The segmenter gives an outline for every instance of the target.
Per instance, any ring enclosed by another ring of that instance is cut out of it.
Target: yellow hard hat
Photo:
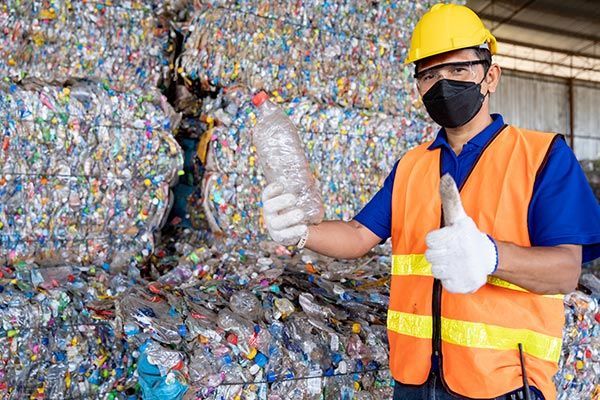
[[[411,63],[435,55],[459,49],[474,47],[486,44],[492,55],[496,53],[497,47],[497,42],[495,38],[482,22],[475,12],[465,6],[453,4],[440,4],[433,6],[428,12],[424,14],[415,27],[412,36],[410,49],[405,64]]]

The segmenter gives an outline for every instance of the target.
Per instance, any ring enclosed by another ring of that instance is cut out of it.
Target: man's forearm
[[[566,245],[551,247],[523,247],[507,242],[497,241],[499,261],[498,269],[493,275],[535,293],[548,294],[569,293],[576,288],[581,270],[581,246],[571,245]]]
[[[335,258],[343,258],[347,259],[360,257],[364,255],[378,243],[380,239],[364,226],[354,220],[349,222],[341,221],[325,221],[317,225],[309,226],[309,233],[308,240],[305,247],[318,253]]]

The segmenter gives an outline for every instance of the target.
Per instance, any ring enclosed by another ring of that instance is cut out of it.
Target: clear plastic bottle
[[[252,292],[245,290],[240,290],[233,294],[230,299],[230,309],[235,313],[253,321],[259,321],[264,314],[261,303]]]
[[[311,173],[297,129],[287,115],[277,105],[272,103],[265,92],[261,91],[253,97],[252,101],[258,111],[258,118],[257,123],[253,130],[253,144],[256,148],[259,159],[259,163],[269,183],[277,181],[283,185],[287,192],[295,194],[298,198],[297,207],[301,208],[306,214],[306,223],[317,224],[323,220],[324,212],[320,190],[315,179]]]

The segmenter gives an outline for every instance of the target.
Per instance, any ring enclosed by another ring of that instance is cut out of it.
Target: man
[[[280,184],[270,184],[263,193],[264,217],[271,237],[283,244],[297,244],[336,258],[357,258],[391,236],[393,258],[390,301],[387,320],[390,349],[390,369],[396,381],[394,399],[555,399],[556,390],[551,379],[557,369],[564,321],[562,295],[576,289],[581,263],[600,256],[600,208],[575,158],[560,135],[523,130],[504,123],[502,116],[489,114],[489,96],[498,87],[501,70],[490,58],[496,51],[496,40],[473,11],[464,6],[438,4],[425,14],[414,29],[407,63],[414,63],[417,86],[429,115],[442,127],[435,139],[406,153],[396,165],[378,193],[352,221],[327,221],[308,227],[302,223],[304,213],[295,206],[296,199]]]

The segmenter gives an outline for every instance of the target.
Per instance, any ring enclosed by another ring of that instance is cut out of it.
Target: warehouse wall
[[[600,159],[600,153],[600,85],[595,87],[591,85],[576,84],[574,87],[574,125],[575,139],[574,144],[575,152],[579,159]]]
[[[530,74],[508,70],[503,70],[501,82],[497,91],[491,98],[491,110],[502,114],[507,122],[524,128],[561,133],[567,135],[567,142],[571,143],[569,138],[571,134],[570,107],[569,102],[570,92],[568,80]],[[600,102],[600,85],[588,82],[573,81],[573,111],[574,151],[579,160],[600,158],[600,114],[597,109]]]

